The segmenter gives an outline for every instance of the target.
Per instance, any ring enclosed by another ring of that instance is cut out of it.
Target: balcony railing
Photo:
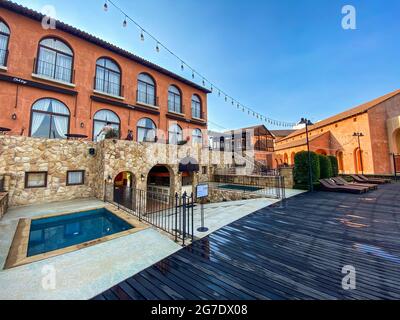
[[[0,66],[4,66],[3,67],[7,66],[8,54],[8,50],[0,49]]]
[[[47,62],[43,60],[37,59],[35,57],[34,62],[34,73],[56,80],[61,81],[68,83],[73,83],[74,81],[74,71],[70,68],[65,67],[52,63]]]
[[[143,91],[138,90],[136,91],[137,101],[139,103],[141,103],[153,106],[158,106],[158,96],[157,98],[154,94],[150,94]]]
[[[103,93],[111,95],[121,97],[119,96],[123,96],[124,92],[124,87],[119,83],[110,81],[103,79],[94,77],[94,89]]]

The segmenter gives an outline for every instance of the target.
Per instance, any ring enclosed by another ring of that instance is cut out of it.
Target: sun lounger
[[[391,183],[391,180],[389,179],[372,178],[368,178],[363,175],[358,174],[357,176],[361,179],[365,181],[367,181],[371,183],[378,183],[382,184]]]
[[[349,186],[357,186],[367,188],[370,190],[376,190],[378,187],[378,185],[376,184],[356,183],[350,183],[343,178],[341,177],[334,177],[336,178],[332,178],[336,183],[336,184],[340,185]]]
[[[350,175],[350,176],[354,181],[358,183],[371,184],[385,184],[385,182],[383,181],[373,181],[362,179],[357,175]]]
[[[359,194],[365,192],[365,189],[356,188],[343,186],[340,186],[327,179],[324,179],[320,180],[322,190],[326,191],[335,192],[339,192],[354,193]]]

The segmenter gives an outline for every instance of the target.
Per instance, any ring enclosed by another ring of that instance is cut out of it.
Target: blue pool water
[[[228,189],[242,191],[253,192],[258,191],[263,189],[263,188],[252,186],[236,185],[232,184],[228,184],[226,185],[222,185],[218,186],[218,188],[223,189]]]
[[[66,215],[34,220],[32,220],[31,225],[28,248],[28,257],[64,248],[100,238],[135,228],[107,210],[103,208]]]

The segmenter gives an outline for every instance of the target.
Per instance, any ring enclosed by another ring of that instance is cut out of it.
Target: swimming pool
[[[58,216],[34,220],[32,220],[30,230],[27,257],[29,257],[44,253],[61,249],[75,245],[98,239],[128,230],[135,228],[134,227],[104,208],[65,215]]]
[[[231,184],[227,184],[225,185],[221,185],[217,187],[220,189],[226,189],[242,191],[253,192],[258,191],[264,189],[260,187],[251,186],[239,185]]]

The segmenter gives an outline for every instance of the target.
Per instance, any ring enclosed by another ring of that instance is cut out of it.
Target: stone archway
[[[177,178],[174,171],[170,166],[162,164],[157,164],[150,169],[147,175],[146,192],[146,207],[147,213],[155,212],[161,208],[165,208],[167,206],[172,205],[175,193],[175,182]]]
[[[129,171],[123,171],[118,174],[114,179],[114,189],[113,196],[114,202],[118,203],[127,208],[132,209],[133,207],[133,197],[132,199],[133,190],[136,186],[136,179],[133,173]]]

